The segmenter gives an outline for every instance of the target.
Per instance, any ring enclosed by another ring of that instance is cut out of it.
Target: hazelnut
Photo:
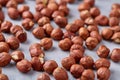
[[[109,19],[107,17],[103,15],[100,15],[95,18],[96,23],[100,25],[101,26],[107,26],[109,22]]]
[[[78,26],[80,27],[78,28],[84,27],[84,21],[80,19],[76,19],[76,21],[75,19],[73,23]]]
[[[102,67],[98,69],[97,72],[97,78],[100,80],[109,80],[110,74],[110,70],[108,68]]]
[[[0,52],[9,52],[9,45],[5,42],[0,42]]]
[[[70,67],[74,64],[76,63],[74,58],[69,56],[70,57],[66,57],[62,59],[61,63],[63,67],[67,70],[70,70]]]
[[[116,43],[120,43],[120,32],[115,32],[117,33],[114,33],[111,39]]]
[[[115,27],[111,27],[109,28],[115,32],[120,32],[120,26],[113,26]]]
[[[5,6],[9,0],[0,0],[0,4],[3,6]]]
[[[99,32],[97,25],[89,25],[87,28],[88,31],[90,32],[95,31]]]
[[[109,26],[112,26],[110,27],[114,26],[118,26],[119,24],[119,19],[116,17],[110,17],[109,22]]]
[[[4,36],[0,31],[0,42],[5,42],[5,37]]]
[[[101,37],[102,35],[103,39],[110,40],[113,34],[113,31],[112,30],[108,28],[104,28],[101,32]]]
[[[58,11],[54,11],[52,15],[52,18],[54,18],[58,16],[64,17],[64,12],[57,10]]]
[[[37,28],[33,29],[32,33],[36,38],[40,39],[44,37],[45,35],[45,33],[43,27],[35,27]]]
[[[0,55],[0,67],[2,67],[6,66],[10,63],[11,59],[11,57],[9,53],[5,52],[1,52]]]
[[[52,11],[56,11],[58,8],[59,7],[57,3],[55,2],[50,2],[52,3],[48,3],[47,8],[51,9]]]
[[[54,72],[53,71],[58,67],[58,63],[57,65],[56,61],[52,60],[49,60],[45,62],[43,66],[43,67],[45,71],[46,72],[50,74]]]
[[[54,29],[53,29],[51,33],[51,37],[56,40],[61,40],[63,36],[63,32],[60,28],[56,28]]]
[[[102,38],[100,34],[98,34],[100,33],[96,31],[92,31],[90,34],[91,37],[97,38],[100,43],[102,39]]]
[[[81,38],[82,37],[76,36],[72,38],[72,43],[75,44],[83,45],[83,39]]]
[[[69,8],[65,5],[60,5],[58,9],[59,11],[64,12],[64,14],[66,17],[69,13]]]
[[[70,49],[70,51],[77,50],[82,50],[80,51],[84,52],[84,47],[82,45],[78,44],[73,44]]]
[[[35,12],[33,15],[35,23],[36,22],[38,22],[38,21],[42,16],[43,15],[39,12]]]
[[[108,48],[104,45],[103,45],[99,46],[99,48],[97,50],[97,55],[102,58],[107,58],[109,54],[110,51],[109,48]]]
[[[120,9],[120,4],[119,3],[116,3],[112,4],[112,8],[111,6],[112,10],[116,9]]]
[[[37,48],[41,49],[41,45],[38,43],[34,43],[30,45],[29,50],[34,49],[32,48]]]
[[[45,24],[43,27],[45,32],[47,36],[51,36],[50,35],[53,29],[53,26],[49,23]]]
[[[20,15],[19,14],[18,10],[15,8],[10,7],[9,9],[8,7],[8,14],[11,19],[18,19]]]
[[[102,58],[98,59],[95,63],[95,68],[98,69],[102,67],[104,67],[109,68],[110,66],[110,61],[104,58]]]
[[[84,3],[86,3],[90,5],[91,7],[94,6],[95,2],[95,0],[84,0]]]
[[[111,17],[115,17],[120,18],[120,14],[119,10],[115,9],[111,10],[111,11],[109,15]]]
[[[5,17],[3,12],[4,11],[0,10],[0,23],[4,21]]]
[[[48,17],[43,17],[38,20],[38,25],[41,26],[46,25],[44,24],[50,23],[50,21]]]
[[[115,62],[119,62],[120,60],[120,49],[118,48],[114,48],[116,49],[113,49],[110,56],[111,60]]]
[[[76,1],[74,0],[60,0],[63,2],[70,3],[74,3]]]
[[[95,20],[91,17],[89,17],[85,19],[85,24],[88,25],[96,25],[96,24]]]
[[[33,19],[33,15],[30,11],[26,10],[28,11],[24,11],[22,14],[22,18],[25,19],[26,18]]]
[[[23,31],[23,28],[19,25],[14,25],[10,28],[10,32],[15,35],[18,31]]]
[[[25,5],[22,5],[22,7],[21,5],[19,9],[18,7],[18,10],[20,14],[21,16],[24,11],[29,11],[29,6]]]
[[[17,5],[18,5],[16,0],[9,0],[6,5],[7,8],[11,8],[9,7],[16,8],[17,10]]]
[[[43,8],[41,11],[41,13],[42,15],[47,17],[50,18],[51,18],[51,16],[53,12],[51,9],[47,8]]]
[[[9,33],[10,31],[11,26],[12,28],[12,23],[9,21],[4,21],[1,25],[1,31],[4,32]]]
[[[29,18],[25,18],[22,22],[22,26],[27,30],[29,30],[34,26],[34,22],[30,19]]]
[[[91,17],[91,15],[89,11],[88,10],[84,10],[80,12],[80,16],[82,20],[84,20],[90,17]]]
[[[87,3],[81,3],[80,5],[79,3],[78,9],[79,11],[88,10],[91,8],[89,4]]]
[[[82,74],[83,70],[84,72],[84,67],[81,65],[77,64],[73,64],[70,69],[71,74],[76,78],[79,78]]]
[[[98,45],[98,41],[97,38],[92,37],[88,37],[85,42],[85,46],[86,45],[88,49],[92,50]]]
[[[34,70],[39,71],[43,69],[44,59],[45,58],[37,57],[33,57],[31,61],[32,67]]]
[[[72,39],[75,35],[76,34],[69,31],[65,31],[67,32],[64,32],[64,36],[62,37]]]
[[[24,53],[22,52],[23,51],[17,50],[13,52],[12,51],[11,56],[12,60],[17,63],[18,62],[24,59]]]
[[[36,11],[40,12],[42,9],[46,7],[44,4],[41,3],[36,5],[35,6]]]
[[[55,79],[56,80],[68,80],[68,75],[66,71],[67,70],[62,69],[64,68],[58,67],[53,71],[53,75]]]
[[[50,80],[50,78],[48,74],[47,73],[44,73],[40,74],[37,78],[37,80]]]
[[[6,41],[11,49],[13,50],[18,49],[20,45],[19,42],[19,41],[16,37],[12,36],[10,37],[6,40]]]
[[[15,0],[19,3],[24,3],[26,1],[24,0]]]
[[[40,41],[40,45],[46,50],[50,50],[48,49],[52,48],[53,42],[51,38],[44,38]]]
[[[8,76],[4,74],[0,74],[0,80],[9,80]]]
[[[61,49],[65,51],[71,50],[70,49],[72,45],[72,41],[68,38],[66,38],[64,39],[58,42],[60,43],[58,44]]]
[[[0,74],[2,74],[2,68],[0,68]]]
[[[89,36],[89,32],[88,32],[87,28],[83,27],[79,29],[79,35],[82,39],[86,40]]]
[[[100,11],[98,7],[93,7],[90,9],[90,13],[93,18],[94,18],[100,15],[101,12]]]

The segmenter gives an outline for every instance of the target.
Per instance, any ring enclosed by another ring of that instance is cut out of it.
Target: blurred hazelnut
[[[102,38],[100,34],[96,31],[92,31],[90,34],[91,37],[97,38],[100,43],[102,39]]]
[[[10,31],[11,26],[12,28],[12,23],[9,21],[4,21],[1,25],[1,31],[4,32],[9,33]]]
[[[47,36],[51,36],[50,35],[53,29],[53,26],[49,23],[45,24],[43,27],[45,32]]]
[[[60,0],[63,2],[70,3],[74,3],[76,1],[74,0]]]
[[[60,5],[58,9],[59,11],[64,12],[64,14],[66,17],[69,13],[69,8],[65,5]]]
[[[7,8],[11,8],[9,7],[15,8],[16,8],[16,10],[18,5],[16,0],[9,0],[6,5]]]
[[[115,17],[120,18],[120,13],[117,9],[113,9],[113,11],[112,9],[109,15],[111,17]]]
[[[51,9],[47,8],[43,8],[41,11],[41,13],[42,15],[47,17],[50,18],[51,18],[51,16],[53,12]]]
[[[86,40],[89,36],[89,32],[88,32],[87,28],[83,27],[79,29],[79,35],[82,39]]]
[[[24,11],[22,14],[22,18],[25,19],[26,18],[33,19],[33,15],[30,11],[26,10],[28,11]]]
[[[0,31],[0,42],[5,42],[5,37],[4,36]]]
[[[83,53],[85,51],[83,46],[79,44],[73,44],[70,49],[70,51],[77,50],[81,50]]]
[[[119,19],[116,17],[110,17],[109,22],[109,26],[112,26],[110,27],[114,26],[118,26],[119,24]]]
[[[76,21],[75,19],[73,23],[77,25],[78,26],[80,27],[78,28],[84,27],[84,21],[80,19],[76,19]]]
[[[88,25],[96,25],[96,24],[95,20],[91,17],[89,17],[85,19],[85,24]]]
[[[8,76],[4,74],[0,74],[0,80],[9,80]]]
[[[117,33],[114,33],[111,39],[116,43],[120,43],[120,32],[115,32]]]
[[[99,32],[97,25],[89,25],[87,28],[88,31],[90,32],[95,31]]]
[[[94,6],[95,2],[95,0],[84,0],[84,3],[86,3],[90,5],[91,7]]]
[[[119,3],[116,3],[112,4],[112,8],[111,6],[112,10],[115,9],[120,9],[120,4]]]
[[[0,10],[0,23],[4,21],[5,17],[3,12],[4,11]]]
[[[41,4],[36,4],[35,7],[36,11],[40,12],[42,9],[46,7],[44,4],[40,3]]]
[[[100,15],[101,12],[100,11],[98,7],[93,7],[90,9],[90,13],[93,18],[94,18]]]
[[[35,12],[33,15],[35,23],[36,21],[37,23],[39,19],[42,18],[42,14],[39,12]]]
[[[82,20],[84,20],[90,17],[91,17],[91,15],[89,11],[88,10],[84,10],[80,12],[80,16]]]
[[[64,32],[64,36],[62,37],[72,39],[75,35],[76,34],[69,31],[65,31],[67,32]]]
[[[15,35],[18,31],[23,31],[23,28],[19,25],[14,25],[10,28],[10,32]]]
[[[2,68],[0,68],[0,74],[2,74]]]
[[[3,6],[5,6],[9,0],[0,0],[0,4]]]
[[[37,78],[37,80],[50,80],[50,78],[48,74],[47,73],[44,73],[40,74]]]
[[[91,8],[89,4],[87,3],[81,3],[80,5],[79,3],[78,9],[79,11],[88,10]]]
[[[56,11],[58,8],[59,7],[57,3],[55,2],[50,2],[52,3],[48,3],[47,8],[51,9],[52,11]]]
[[[115,27],[111,27],[109,28],[115,32],[120,32],[120,26],[113,26]]]
[[[18,19],[20,15],[19,14],[18,10],[14,8],[10,7],[9,9],[8,7],[8,14],[11,19]]]
[[[25,5],[22,5],[22,7],[21,5],[19,9],[18,7],[18,10],[20,14],[21,16],[24,11],[29,11],[29,6]]]
[[[0,42],[0,52],[9,52],[9,45],[5,42]]]
[[[24,3],[26,1],[24,0],[15,0],[19,3]]]
[[[52,18],[54,18],[58,16],[64,17],[64,12],[57,10],[58,11],[54,11],[52,15]]]
[[[38,20],[38,25],[41,26],[46,25],[44,24],[50,23],[50,21],[48,17],[43,17]]]
[[[75,44],[83,45],[83,39],[81,38],[82,37],[76,36],[72,38],[72,43]]]

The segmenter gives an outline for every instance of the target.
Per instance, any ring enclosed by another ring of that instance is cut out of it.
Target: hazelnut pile
[[[99,59],[95,61],[94,60],[90,55],[85,55],[85,52],[86,48],[90,50],[94,50],[102,40],[103,39],[115,42],[116,43],[120,44],[120,4],[116,3],[113,4],[109,15],[109,18],[101,13],[99,8],[95,6],[95,0],[83,0],[83,2],[78,5],[78,10],[80,13],[80,19],[77,19],[70,23],[68,23],[69,8],[68,8],[67,4],[71,4],[75,2],[75,0],[61,0],[58,2],[55,0],[35,0],[36,3],[35,8],[35,13],[31,13],[29,6],[25,5],[23,5],[18,8],[18,4],[24,3],[26,1],[22,0],[0,0],[0,67],[3,67],[4,67],[10,64],[11,60],[15,62],[16,63],[16,67],[20,72],[25,73],[26,73],[33,69],[33,70],[38,71],[44,71],[44,73],[40,74],[37,78],[37,80],[50,80],[50,75],[52,74],[55,79],[56,80],[69,80],[69,75],[68,77],[67,71],[71,71],[70,72],[76,79],[77,80],[94,80],[95,78],[95,74],[93,70],[95,69],[96,71],[97,76],[98,80],[109,80],[110,76],[111,73],[109,68],[110,68],[111,63],[110,62],[107,58],[110,56],[110,59],[115,62],[120,62],[120,48],[116,48],[112,50],[111,54],[110,54],[110,50],[106,45],[100,45],[97,50],[96,53],[98,55]],[[65,51],[69,51],[70,55],[66,57],[61,60],[62,67],[59,66],[55,60],[45,60],[45,56],[44,50],[49,51],[53,46],[53,42],[54,40],[58,41],[58,45],[61,50]],[[26,31],[32,31],[33,36],[38,39],[40,39],[40,43],[32,43],[29,47],[29,52],[31,57],[30,61],[25,58],[24,53],[23,51],[19,50],[20,44],[25,42],[26,40],[27,42],[27,35]],[[11,19],[16,20],[22,19],[21,25],[18,25],[14,24],[10,21],[5,20],[5,16],[3,10],[2,11],[3,6],[7,8],[8,15]],[[1,68],[0,69],[0,80],[9,80],[7,76],[8,75],[2,74]],[[110,27],[102,29],[101,34],[98,27],[98,25],[101,26],[110,26]],[[51,23],[53,20],[58,27],[59,28],[54,28]],[[10,34],[13,36],[11,36],[6,39],[4,35],[4,33]],[[38,24],[38,26],[34,28],[34,24]],[[10,55],[10,50],[14,50]],[[66,29],[65,30],[64,32],[62,28]]]

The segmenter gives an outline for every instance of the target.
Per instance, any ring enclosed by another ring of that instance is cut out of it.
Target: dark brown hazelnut
[[[119,44],[120,42],[120,32],[116,32],[116,34],[115,32],[111,38],[114,42]]]
[[[7,8],[11,8],[9,7],[15,8],[16,8],[16,10],[18,5],[16,0],[9,0],[6,5]]]
[[[44,24],[50,23],[50,21],[48,17],[43,17],[38,20],[38,25],[41,26],[46,25]]]
[[[81,50],[84,54],[84,50],[85,51],[83,46],[79,44],[73,44],[70,49],[70,51],[77,50]]]
[[[5,42],[0,42],[0,52],[9,52],[9,45]]]
[[[0,12],[2,9],[2,5],[0,3]]]
[[[25,11],[22,13],[22,17],[23,19],[28,18],[33,19],[33,14],[29,11]]]
[[[73,64],[77,64],[76,63],[74,58],[69,56],[70,57],[66,57],[62,59],[61,63],[63,67],[67,70],[71,70],[70,69]]]
[[[110,74],[111,74],[109,69],[104,67],[102,67],[98,69],[97,72],[97,78],[100,80],[109,80]]]
[[[100,15],[101,12],[100,11],[98,7],[94,7],[90,9],[90,13],[93,18],[94,18]]]
[[[114,26],[118,26],[119,24],[119,19],[116,17],[110,17],[109,20],[109,26],[112,26],[110,27]]]
[[[14,8],[10,7],[9,9],[8,7],[8,14],[11,19],[18,19],[20,15],[19,14],[18,10]]]
[[[68,38],[66,38],[64,39],[58,42],[60,43],[58,44],[61,49],[65,51],[71,50],[70,49],[72,45],[72,41]]]
[[[23,31],[23,28],[19,25],[14,25],[10,28],[10,32],[15,35],[18,31]]]
[[[120,60],[120,49],[118,48],[114,48],[116,49],[113,49],[110,56],[111,60],[115,62],[119,62]]]
[[[36,12],[37,10],[39,13],[42,9],[46,7],[45,5],[40,3],[40,4],[35,5]]]
[[[1,52],[0,55],[0,67],[2,67],[6,66],[10,63],[11,59],[11,57],[9,53],[5,52]]]
[[[33,15],[35,23],[36,22],[38,22],[38,21],[42,16],[43,15],[39,12],[35,12]]]
[[[115,32],[120,32],[120,26],[114,26],[109,28]]]
[[[50,18],[51,18],[51,16],[53,12],[51,9],[47,8],[43,8],[41,11],[41,13],[42,15],[47,17]]]
[[[90,17],[91,17],[91,15],[89,11],[88,10],[84,10],[80,12],[80,16],[82,20],[84,20]]]
[[[55,2],[50,2],[49,4],[48,2],[47,8],[52,9],[50,10],[54,11],[58,10],[58,6],[59,7],[57,3]]]
[[[0,0],[0,4],[3,6],[5,6],[9,0]]]
[[[52,15],[52,18],[54,18],[58,16],[64,17],[64,12],[57,10],[58,11],[54,11]]]
[[[1,31],[4,32],[9,33],[10,31],[11,26],[12,28],[12,23],[9,21],[4,21],[1,25]]]
[[[50,78],[48,74],[47,73],[44,73],[40,74],[37,78],[37,80],[50,80]]]
[[[62,69],[64,68],[58,67],[53,71],[53,75],[56,80],[68,80],[68,75],[66,71],[67,70]],[[62,77],[61,78],[61,76],[62,76]]]
[[[4,74],[0,74],[0,80],[9,80],[8,76]]]
[[[82,74],[83,70],[84,72],[84,67],[81,65],[77,64],[73,64],[70,69],[71,74],[76,78],[79,78]]]
[[[5,42],[5,37],[4,36],[0,31],[0,42]]]
[[[33,29],[32,33],[36,38],[40,39],[44,37],[45,35],[45,33],[43,27],[35,27],[37,28]]]
[[[64,36],[62,37],[72,39],[75,35],[76,34],[69,31],[65,31],[67,32],[64,32]]]
[[[95,68],[98,69],[102,67],[104,67],[109,68],[110,66],[110,61],[104,58],[102,58],[98,59],[95,63]]]
[[[115,9],[120,9],[120,4],[119,3],[116,3],[112,4],[112,8],[111,6],[112,10]]]
[[[18,62],[17,62],[16,66],[19,71],[25,73],[29,72],[31,70],[32,66],[30,62],[28,60],[24,59],[22,60]]]
[[[95,20],[91,17],[89,17],[85,19],[85,24],[88,25],[96,25],[96,24]]]
[[[45,24],[43,27],[45,32],[47,36],[50,36],[53,29],[53,26],[49,23]]]
[[[59,11],[64,12],[64,14],[66,17],[69,13],[69,8],[65,5],[60,5],[58,9]]]
[[[79,29],[79,36],[84,40],[85,40],[89,37],[89,33],[87,29],[88,28],[83,27]]]
[[[84,27],[84,21],[80,19],[76,19],[76,21],[75,19],[73,23],[77,25],[78,26],[80,27],[78,28]]]
[[[0,10],[0,23],[4,21],[5,17],[3,12],[4,11]]]
[[[6,40],[6,41],[11,49],[13,50],[18,49],[20,45],[19,41],[16,37],[12,36],[10,37]]]
[[[75,44],[83,45],[83,39],[81,38],[82,37],[76,36],[72,38],[72,43]]]
[[[86,3],[90,5],[91,7],[94,6],[95,2],[95,0],[84,0],[84,3]]]
[[[19,9],[18,7],[18,10],[20,14],[21,16],[24,11],[29,11],[29,6],[25,5],[22,5],[22,7],[21,5]]]
[[[13,52],[12,51],[11,56],[12,60],[17,63],[18,62],[24,59],[24,53],[22,52],[23,51],[17,50]]]
[[[120,14],[119,10],[115,9],[111,10],[111,11],[109,15],[111,17],[115,17],[120,18]]]
[[[19,3],[24,3],[26,1],[24,0],[16,0],[18,4]]]
[[[102,39],[102,38],[100,34],[98,34],[100,33],[96,31],[92,31],[90,34],[91,37],[97,38],[100,43]]]
[[[89,4],[87,3],[81,3],[80,5],[79,3],[78,9],[79,11],[88,10],[91,8]]]
[[[99,32],[97,25],[89,25],[87,28],[88,31],[90,32],[95,31]]]

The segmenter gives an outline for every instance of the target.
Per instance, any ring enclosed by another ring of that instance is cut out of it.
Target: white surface
[[[32,70],[26,74],[19,72],[16,68],[14,63],[13,62],[7,66],[3,68],[3,73],[7,74],[9,78],[9,80],[36,80],[37,77],[41,72],[34,71]],[[61,51],[59,47],[58,46],[58,42],[56,41],[54,41],[54,44],[52,49],[48,51],[45,51],[45,60],[49,60],[52,59],[56,61],[59,65],[60,67],[61,65],[61,59],[69,55],[69,52],[67,52]],[[29,45],[36,42],[37,42],[41,41],[35,38],[34,37],[31,32],[33,29],[29,31],[27,31],[28,40],[25,43],[21,44],[19,49],[23,51],[24,51],[25,57],[26,58],[29,60],[31,59],[29,52]],[[96,0],[96,7],[97,5],[100,9],[102,13],[103,14],[108,16],[109,12],[110,12],[111,4],[113,3],[117,3],[119,2],[120,4],[120,0]],[[88,55],[92,56],[94,59],[94,60],[98,59],[98,56],[96,54],[96,50],[100,44],[104,44],[108,47],[109,47],[112,52],[113,47],[114,48],[120,48],[120,45],[116,44],[112,42],[105,41],[103,40],[97,47],[97,48],[92,51],[91,51],[87,49],[86,48],[85,54]],[[111,71],[111,75],[110,80],[120,80],[119,78],[120,74],[120,63],[115,63],[111,61],[111,65],[110,69]],[[69,18],[69,22],[71,22],[76,19],[79,19],[79,13],[77,9],[78,5],[81,1],[77,2],[77,0],[75,4],[71,4],[68,6],[70,9],[70,15],[68,16]],[[26,0],[25,4],[29,5],[31,11],[34,13],[35,11],[34,6],[35,8],[35,1],[33,0]],[[5,14],[6,18],[6,20],[10,20],[11,22],[11,19],[8,17],[6,8],[3,9],[3,10]],[[14,21],[16,20],[12,20],[12,22],[13,24],[17,24],[21,25],[21,21],[20,20]],[[68,71],[69,79],[70,80],[75,80],[71,75]],[[52,23],[54,27],[57,27],[53,22]],[[6,38],[11,35],[5,34],[6,36]],[[55,80],[54,79],[51,75],[51,80]],[[34,28],[37,27],[37,23],[34,27]],[[98,28],[100,28],[101,30],[101,27]],[[103,26],[102,29],[103,27],[104,28]]]

